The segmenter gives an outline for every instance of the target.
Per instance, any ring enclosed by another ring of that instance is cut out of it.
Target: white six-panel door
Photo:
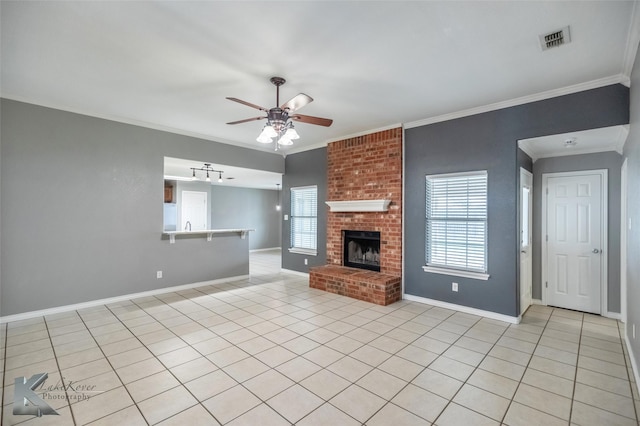
[[[546,272],[543,276],[543,290],[546,294],[546,304],[566,308],[595,313],[602,313],[601,303],[603,280],[603,249],[605,245],[603,238],[603,177],[601,172],[596,173],[582,172],[582,174],[560,174],[545,176],[546,190],[546,235],[542,243],[546,245]]]

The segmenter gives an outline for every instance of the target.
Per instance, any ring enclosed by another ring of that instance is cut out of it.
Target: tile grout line
[[[208,359],[207,356],[195,348],[193,348],[191,344],[183,339],[179,336],[174,333],[164,324],[159,320],[151,313],[147,312],[145,308],[136,303],[135,301],[131,300],[132,303],[136,305],[139,309],[143,310],[146,314],[152,317],[156,321],[169,331],[175,336],[184,342],[189,347],[190,347],[200,354],[203,357]],[[206,329],[210,331],[209,327],[206,327],[197,320],[189,317],[189,315],[170,305],[165,301],[159,298],[158,301],[169,307],[174,310],[187,317],[192,321],[193,321]],[[229,376],[229,374],[224,371],[224,367],[222,368],[218,367],[215,363],[213,363],[217,368],[232,379],[238,383],[236,384],[242,386],[246,390],[258,398],[259,400],[270,408],[273,409],[267,402],[262,400],[258,395],[256,395],[243,385],[244,382],[237,382],[233,377]],[[192,302],[197,304],[207,310],[213,314],[217,315],[221,315],[228,322],[232,322],[236,324],[241,327],[241,329],[249,329],[242,325],[235,322],[235,321],[213,311],[208,307],[203,305],[196,302]],[[218,421],[214,415],[199,401],[197,397],[195,397],[187,387],[170,371],[169,371],[184,388],[194,397],[198,404],[203,406],[204,409],[208,412]],[[206,296],[214,298],[228,305],[232,306],[237,309],[241,309],[249,315],[256,315],[252,313],[236,306],[231,303],[216,298],[210,294],[205,293],[199,290],[196,290]],[[213,332],[216,336],[221,338],[231,345],[233,347],[235,347],[244,352],[251,358],[255,358],[253,355],[245,351],[232,342],[224,338],[224,336],[217,333]],[[176,292],[174,293],[178,295],[184,299],[182,300],[187,300],[192,301],[191,299],[180,294]],[[279,415],[284,418],[277,410],[272,410]],[[239,415],[235,418],[242,416],[247,412],[244,412]],[[170,418],[181,413],[176,413],[169,417]],[[244,287],[236,286],[237,289],[246,288]],[[246,300],[251,300],[240,296],[238,296]],[[130,331],[126,324],[122,324]],[[277,346],[282,346],[274,342],[272,342]],[[270,370],[275,369],[267,365]],[[148,346],[141,342],[145,348]],[[241,360],[230,364],[229,365],[235,364],[236,362],[240,362]],[[163,361],[157,360],[162,364]],[[283,316],[288,314],[282,313]],[[231,332],[225,333],[226,334],[233,333]],[[266,349],[258,353],[266,351]],[[252,407],[249,411],[256,407]],[[230,421],[236,420],[234,419],[228,420]],[[158,357],[152,353],[156,358]],[[283,389],[280,393],[285,391]],[[164,367],[168,370],[171,369]],[[284,326],[279,328],[285,328]],[[137,338],[135,334],[133,335]],[[224,392],[223,390],[220,394]],[[216,396],[215,394],[212,398]],[[173,351],[169,351],[168,353]],[[250,378],[246,380],[250,380]]]
[[[164,323],[151,313],[150,313],[143,307],[134,301],[134,299],[128,300],[133,304],[140,310],[144,312],[155,320],[159,324],[174,335],[176,337],[183,341],[188,347],[190,347],[200,354],[202,357],[206,358],[206,355],[194,348],[192,346],[189,342],[187,342],[167,327]],[[216,417],[211,413],[185,385],[182,381],[178,379],[168,367],[164,366],[164,363],[158,359],[157,355],[150,351],[149,351],[165,368],[176,380],[183,387],[191,394],[198,403],[197,405],[200,405],[217,421]],[[165,301],[154,296],[152,296],[165,306],[167,306],[178,313],[187,317],[192,321],[207,329],[210,327],[206,327],[197,320],[192,318],[187,314],[174,307]],[[147,345],[142,342],[137,335],[133,333],[125,323],[120,319],[116,313],[111,310],[108,306],[105,306],[116,318],[142,345],[142,346],[148,350]],[[227,342],[234,347],[238,347],[238,349],[243,350],[233,343],[227,340],[221,335],[214,333],[217,336],[221,338]],[[138,404],[131,396],[127,388],[123,382],[123,386],[127,392],[138,409],[140,411]],[[195,303],[212,313],[218,315],[209,308],[201,304],[194,302]],[[191,407],[173,414],[165,419],[163,421],[175,416],[185,411]],[[232,304],[216,298],[218,300],[226,304],[233,306],[237,309],[241,309]],[[192,300],[183,296],[177,292],[174,292],[175,294],[180,296],[184,300]],[[107,358],[107,360],[111,366],[113,370],[121,381],[120,377]],[[250,390],[245,387],[241,382],[236,382],[241,386],[253,394]],[[215,298],[215,296],[202,292],[197,290],[204,295]],[[256,395],[260,401],[271,408],[268,404]],[[235,322],[231,319],[227,318],[222,315],[226,321]],[[216,367],[224,373],[228,375],[224,370],[216,365]],[[248,315],[254,315],[250,312],[246,311]],[[278,415],[282,416],[279,412],[274,410]],[[141,413],[142,417],[147,421],[142,412]],[[244,329],[245,327],[241,325],[236,323],[238,325]],[[242,412],[238,417],[244,414],[246,414]],[[235,287],[239,289],[244,287]],[[250,354],[247,354],[251,357],[254,357]],[[144,379],[144,377],[139,379],[140,380]],[[242,298],[248,300],[250,299]],[[233,421],[234,419],[229,420]],[[173,351],[169,351],[168,353]]]
[[[96,344],[103,356],[106,361],[109,365],[124,389],[127,393],[140,413],[145,422],[149,423],[144,416],[137,405],[136,401],[133,398],[128,389],[124,383],[101,346],[91,329],[87,326],[85,321],[80,312],[76,311],[80,319],[87,330]],[[115,413],[109,413],[97,419],[90,421],[93,422],[106,417]],[[99,307],[103,307],[108,310],[111,314],[115,316],[115,315],[106,305],[102,305]],[[119,318],[115,317],[119,320]],[[125,409],[129,407],[125,407]]]
[[[284,389],[276,394],[272,395],[269,399],[273,398],[289,389],[295,385],[298,385],[317,397],[322,400],[322,404],[321,404],[313,410],[306,414],[300,419],[297,422],[301,421],[322,407],[323,405],[328,404],[347,416],[357,421],[359,421],[355,418],[330,402],[326,399],[310,390],[305,387],[301,382],[323,370],[327,371],[333,374],[337,375],[327,368],[348,357],[356,361],[363,362],[352,357],[328,346],[326,344],[340,337],[344,337],[345,335],[343,332],[342,334],[334,332],[337,336],[323,343],[317,342],[311,338],[307,338],[320,345],[318,347],[310,350],[299,355],[294,352],[297,356],[303,357],[306,360],[319,367],[320,369],[309,376],[303,378],[298,381],[292,380],[294,385],[288,387]],[[325,367],[316,363],[315,362],[304,357],[304,353],[311,352],[319,347],[324,347],[334,351],[339,352],[342,356],[330,364]],[[316,326],[316,329],[323,329],[326,325],[333,324],[337,322],[342,322],[349,325],[354,325],[343,321],[341,321],[349,316],[357,315],[357,313],[353,313],[349,312],[343,310],[343,312],[350,314],[340,319],[335,319],[329,316],[333,321],[323,326]],[[333,398],[351,386],[355,385],[368,392],[368,390],[363,388],[350,380],[338,375],[338,376],[348,381],[349,385],[344,389],[331,397]],[[372,323],[382,317],[391,314],[388,313],[374,319],[371,319],[363,317],[362,318],[370,320],[369,321],[360,326],[354,326],[354,330],[360,328],[362,328],[363,325]],[[330,312],[334,310],[341,310],[342,307],[357,303],[357,301],[352,302],[354,303],[344,305],[340,307],[333,308],[329,311],[324,312]],[[256,395],[264,404],[273,409],[273,407]],[[353,338],[361,344],[360,348],[368,344],[367,343],[363,343]],[[316,316],[324,315],[316,312],[314,316],[307,319],[310,319]],[[296,333],[299,337],[303,337],[307,334],[301,334]],[[411,320],[407,320],[401,324],[405,324]],[[377,338],[386,335],[384,334],[380,334]],[[299,310],[306,310],[306,308],[302,308]],[[277,346],[282,346],[282,344],[277,344]],[[271,369],[275,370],[277,368],[273,367]],[[288,315],[290,314],[283,313],[283,315]],[[286,340],[287,342],[295,339]],[[377,368],[378,367],[373,367],[372,370]],[[275,411],[282,416],[278,411],[274,410]],[[410,344],[405,344],[405,347],[409,345]],[[328,303],[329,302],[324,302],[321,304]],[[389,355],[393,356],[396,354],[391,354]],[[391,312],[395,311],[401,308],[399,308]],[[348,332],[354,331],[352,329]],[[250,392],[252,390],[246,389]],[[290,421],[289,420],[285,418],[286,421]],[[280,328],[286,328],[285,326]],[[299,320],[302,321],[307,321],[305,320]],[[282,363],[278,365],[285,364]],[[365,363],[363,364],[370,365]],[[396,329],[397,327],[393,328]]]
[[[435,338],[432,338],[437,341],[450,345],[441,354],[433,353],[439,356],[427,365],[423,367],[421,371],[412,379],[408,381],[406,385],[401,388],[398,392],[388,399],[386,403],[371,416],[369,417],[367,421],[370,420],[387,405],[390,404],[397,405],[391,401],[394,398],[412,383],[411,382],[418,376],[428,369],[429,366],[442,357],[467,365],[472,366],[463,362],[444,356],[444,353],[452,347],[463,337],[465,337],[467,332],[476,325],[484,319],[480,317],[470,326],[466,328],[468,329],[451,343],[444,342]],[[468,379],[479,367],[480,363],[487,357],[491,349],[497,345],[497,339],[488,352],[484,355],[482,360],[478,364],[478,366],[473,367],[473,371],[469,375],[462,383],[462,384],[456,393],[450,398],[449,398],[447,403],[438,415],[435,420],[443,413],[455,397],[461,388],[467,383]],[[436,328],[440,325],[444,323],[458,312],[454,311],[453,313],[439,320],[441,321],[435,325],[428,331],[422,334],[420,337],[424,337],[428,332]],[[500,335],[501,338],[510,327],[506,327]],[[458,380],[450,375],[433,370],[448,377]],[[405,344],[403,349],[409,346],[418,339],[417,337],[413,342]],[[433,307],[424,311],[420,314],[414,316],[414,318],[421,315],[426,312],[433,308]],[[421,418],[424,418],[401,407],[400,408],[409,412]],[[426,389],[421,388],[420,386],[414,385],[427,392],[434,393]],[[387,373],[404,381],[405,380],[391,373]],[[396,354],[402,350],[402,349],[391,355],[393,356],[399,356]],[[399,357],[410,362],[414,362],[400,356]],[[466,349],[479,354],[481,354],[480,352],[472,351],[474,350]],[[412,320],[408,320],[403,323],[404,325]],[[490,418],[481,413],[477,413],[488,418]],[[444,399],[446,399],[440,395],[434,394]],[[354,382],[353,384],[362,387]],[[393,329],[396,329],[400,326],[398,326]],[[486,391],[488,392],[493,394],[493,392]],[[448,332],[454,334],[458,333]],[[462,325],[461,323],[456,325]],[[378,369],[375,366],[374,369]],[[476,411],[469,409],[472,411],[476,412]],[[426,351],[431,352],[426,349]],[[467,338],[474,339],[469,337]],[[460,348],[467,349],[462,347]],[[424,419],[428,421],[430,420]]]
[[[145,308],[142,307],[138,304],[135,301],[131,300],[132,303],[136,305],[139,309],[143,310],[146,314],[150,316],[163,327],[169,331],[175,336],[187,344],[188,347],[190,347],[200,354],[204,358],[208,359],[207,356],[195,348],[188,342],[184,341],[182,338],[171,331],[162,321],[157,319],[152,313],[147,312]],[[207,330],[211,331],[209,327],[206,327],[197,320],[193,319],[189,315],[182,312],[161,299],[158,299],[158,301],[169,307],[174,310],[187,317],[192,321],[196,322]],[[273,409],[273,408],[264,401],[257,395],[256,395],[244,386],[242,382],[237,382],[234,378],[230,376],[224,371],[224,367],[220,368],[219,366],[212,362],[218,369],[228,376],[233,380],[239,385],[255,396],[263,403]],[[237,323],[233,320],[226,317],[222,314],[218,314],[210,309],[209,307],[203,305],[196,302],[192,302],[197,304],[207,310],[213,314],[217,315],[221,315],[228,322],[232,322],[237,325],[244,329],[248,329],[243,325]],[[202,405],[205,410],[211,414],[214,419],[218,420],[202,403],[198,398],[193,395],[189,389],[170,371],[169,371],[184,388],[193,396],[196,401],[198,401],[198,405]],[[211,297],[220,301],[237,309],[241,309],[249,315],[255,315],[236,306],[231,303],[225,301],[217,298],[216,297],[198,290],[196,290],[206,296]],[[248,355],[248,357],[254,358],[253,355],[245,351],[232,342],[229,341],[224,338],[224,335],[221,335],[212,331],[218,337],[223,339],[233,347],[235,347],[244,352]],[[176,292],[175,294],[179,295],[181,297],[185,300],[192,300],[189,298],[185,297],[180,294]],[[282,417],[282,414],[275,410],[272,410],[275,412]],[[235,418],[242,416],[247,412],[244,412],[239,415]],[[181,413],[176,413],[169,417],[170,418]],[[122,324],[130,331],[126,324]],[[145,348],[148,346],[141,342]],[[238,296],[246,300],[250,300],[240,296]],[[280,346],[280,345],[273,342],[276,346]],[[153,356],[157,359],[156,355],[152,353]],[[235,287],[239,289],[244,287]],[[164,365],[159,359],[157,360]],[[225,333],[226,334],[233,333],[231,332]],[[281,314],[286,315],[285,312]],[[222,425],[224,423],[218,422]],[[168,370],[171,369],[164,367]],[[229,420],[232,421],[236,418]],[[226,391],[218,393],[220,394]],[[133,335],[137,338],[135,334]],[[228,365],[236,364],[234,363]],[[212,398],[216,396],[215,394]],[[168,353],[173,351],[169,351]],[[250,408],[252,409],[256,407]]]
[[[306,390],[318,397],[324,402],[315,409],[308,413],[300,419],[299,418],[298,423],[300,421],[314,412],[326,403],[328,403],[328,401],[316,394],[309,390],[300,383],[307,378],[313,375],[318,373],[316,372],[311,375],[297,381],[293,380],[286,375],[283,377],[286,377],[294,383],[294,384],[286,388],[271,396],[270,396],[269,400],[281,394],[292,387],[298,385],[302,387]],[[271,409],[281,417],[287,422],[292,423],[287,419],[278,411],[273,408],[268,402],[264,400],[258,395],[257,395],[244,385],[244,383],[262,374],[267,372],[263,372],[246,380],[243,382],[238,382],[238,384],[248,391],[264,404]],[[294,332],[298,336],[281,343],[277,343],[257,333],[259,337],[263,337],[276,345],[275,347],[282,347],[282,343],[286,343],[299,337],[303,337],[305,335]],[[319,365],[312,361],[307,359],[302,355],[316,349],[315,348],[301,354],[293,352],[297,357],[302,357],[306,360],[319,367],[321,369],[317,371],[326,370],[326,367]],[[272,366],[266,364],[270,369],[266,371],[275,370],[278,374],[282,374],[276,368],[276,367],[283,364],[287,362],[287,361],[279,364],[275,367],[270,367]],[[229,422],[233,421],[238,418],[250,411],[256,407],[254,407],[249,410],[245,412],[230,420]],[[324,347],[327,342],[323,343],[320,343],[312,339],[306,338],[311,340],[319,345],[318,347]],[[237,309],[241,309],[246,312],[250,315],[257,315],[253,313],[245,310],[246,309],[236,307]],[[283,314],[280,316],[290,316],[290,313],[286,313],[281,311],[277,311]],[[337,319],[330,318],[334,320],[326,325],[332,324],[341,320]],[[237,349],[243,350],[235,344],[231,342],[227,341],[233,346],[239,348]],[[347,356],[346,353],[345,355],[334,362],[334,363],[339,361]],[[280,329],[287,329],[287,326],[282,326],[275,324],[279,326]],[[271,348],[260,351],[257,354],[265,352],[271,349]],[[352,418],[351,416],[334,406],[336,408],[343,413],[348,416]],[[273,309],[259,302],[255,304],[260,304],[270,309]],[[302,310],[308,310],[305,308],[299,308],[296,312]],[[313,312],[315,315],[309,319],[322,314],[320,314]],[[252,359],[256,357],[252,354],[248,354]],[[339,336],[343,336],[343,334],[339,334],[338,336],[330,340],[331,341],[335,339]],[[248,328],[239,324],[243,329],[248,329]],[[231,319],[227,319],[227,321],[236,322]],[[227,304],[229,304],[235,307],[232,302]],[[333,308],[332,310],[341,309],[339,308]],[[323,328],[316,326],[316,329]],[[224,339],[224,335],[219,336]],[[251,299],[243,298],[246,300],[250,300]],[[299,319],[299,321],[307,321]],[[272,320],[264,320],[270,322]],[[323,302],[324,304],[329,302]],[[276,300],[281,300],[279,299],[273,299]],[[343,306],[348,306],[347,304]],[[257,360],[262,362],[259,359]],[[235,363],[229,364],[231,365]],[[287,350],[289,349],[284,348]],[[210,296],[212,295],[207,295]],[[238,296],[241,297],[243,296]],[[306,300],[309,298],[305,299]],[[242,343],[244,342],[239,342]],[[239,362],[241,361],[236,361]]]
[[[64,385],[65,381],[61,370],[56,352],[56,349],[54,345],[49,327],[46,316],[42,316],[49,338],[49,342],[51,346],[57,368],[60,375],[60,379],[63,384],[66,401],[71,417],[73,424],[77,425],[76,421],[75,416],[71,407],[71,400],[67,391],[67,387],[68,386]]]
[[[389,373],[383,370],[379,370],[403,381],[407,382],[401,389],[392,396],[389,398],[384,398],[364,388],[356,383],[356,382],[362,378],[360,378],[354,382],[350,382],[350,385],[348,386],[340,392],[332,397],[331,399],[338,395],[352,385],[358,386],[360,388],[375,395],[376,396],[386,400],[384,404],[377,410],[368,417],[365,422],[362,422],[362,424],[366,424],[366,422],[370,420],[377,414],[385,407],[390,404],[396,405],[390,401],[394,398],[406,388],[410,385],[412,380],[407,381],[391,373]],[[337,407],[328,400],[325,400],[322,398],[324,402],[329,404],[337,409],[346,415],[353,418],[353,417],[338,407]],[[398,356],[397,353],[409,346],[412,343],[407,343],[400,341],[401,343],[405,343],[405,344],[402,349],[399,350],[392,354],[390,354],[391,356],[387,359],[389,359],[394,356]],[[349,354],[345,354],[344,356],[337,360],[333,363],[327,366],[328,367],[347,357],[349,357],[356,360],[356,361],[363,362],[351,357],[350,356]],[[445,318],[441,320],[440,321],[440,322],[429,330],[433,329],[442,323],[455,314],[455,312]],[[423,367],[422,368],[422,369],[414,378],[418,376],[420,374],[425,370],[427,369],[428,365]],[[420,314],[415,315],[413,318],[415,318],[433,308],[431,308],[424,311]],[[413,342],[419,338],[424,336],[428,331],[427,331],[411,342]],[[305,417],[309,416],[309,415],[315,411],[321,407],[319,407],[314,410],[306,415]],[[410,362],[414,362],[400,356],[399,357]],[[403,324],[407,324],[405,323],[412,321],[409,319],[402,323]],[[372,368],[372,371],[378,369],[378,366]],[[397,325],[393,330],[397,329],[397,328],[401,326]],[[380,337],[385,336],[386,334],[386,333],[379,336]],[[368,324],[375,321],[376,320],[371,320]],[[389,313],[384,315],[382,316],[385,316],[391,314]],[[364,344],[360,347],[367,345],[368,344]],[[334,374],[337,374],[332,372],[329,370],[327,370]],[[419,417],[421,417],[413,413],[411,413]],[[346,380],[349,380],[344,377],[342,377]],[[344,334],[340,335],[344,337]],[[387,337],[392,339],[394,339],[391,337]],[[323,369],[327,369],[325,366]],[[401,309],[400,307],[399,309],[395,309],[397,310]],[[328,347],[331,349],[333,348]],[[357,418],[356,421],[358,421]],[[431,364],[430,362],[429,365]],[[415,364],[418,365],[420,364]]]
[[[577,383],[577,379],[579,366],[580,353],[582,344],[582,340],[584,325],[584,314],[583,312],[580,327],[580,332],[578,342],[578,350],[576,356],[576,366],[574,375],[572,392],[571,399],[571,403],[569,413],[569,422],[570,424],[573,417],[573,413],[575,398],[576,389]]]
[[[426,366],[424,366],[420,372],[412,379],[408,381],[406,385],[401,388],[397,393],[387,400],[387,402],[378,410],[374,414],[366,420],[369,421],[385,407],[390,404],[397,405],[391,401],[394,398],[410,385],[413,380],[425,371],[427,370],[430,365],[438,359],[452,346],[465,334],[463,334],[448,346],[446,350],[441,353],[443,354],[438,354],[438,357],[431,362]],[[444,318],[436,325],[429,330],[430,331],[434,329],[438,326],[442,324],[448,319],[452,317],[457,312],[454,312],[445,318]],[[437,419],[447,407],[453,398],[453,396],[447,403],[440,413],[434,418],[434,425]],[[429,422],[429,420],[422,417],[417,414],[398,406],[400,408],[408,412],[412,413],[412,414]],[[481,319],[480,317],[473,325],[476,325]],[[425,332],[420,337],[424,336],[429,332]],[[408,343],[405,348],[411,344],[412,343]],[[429,390],[423,389],[424,390],[431,393]],[[438,340],[437,338],[433,340]],[[441,395],[433,394],[439,396]],[[394,374],[388,373],[392,375]],[[445,375],[449,377],[451,376]],[[425,311],[426,312],[429,310]],[[447,342],[442,342],[445,343]],[[445,373],[440,373],[443,374]]]
[[[463,387],[467,384],[470,377],[480,368],[480,364],[488,357],[491,350],[496,347],[499,340],[504,336],[506,332],[511,326],[507,326],[503,331],[498,339],[493,343],[491,347],[483,357],[481,361],[475,366],[474,366],[472,371],[467,378],[463,381],[461,386],[458,389],[451,397],[445,406],[442,410],[434,420],[434,425],[449,406],[451,403],[452,405],[454,399]],[[489,419],[494,420],[490,417],[484,414],[472,409],[468,407],[463,407]],[[463,337],[463,335],[451,344],[447,350]],[[494,393],[481,388],[480,389],[495,395]],[[482,319],[481,317],[474,325],[478,324]],[[468,385],[476,387],[471,384]],[[506,410],[505,413],[506,416]]]
[[[548,317],[545,321],[544,326],[535,344],[535,346],[531,354],[523,372],[513,393],[513,394],[509,400],[509,403],[501,420],[501,424],[504,424],[507,415],[514,401],[516,395],[524,377],[533,357],[546,328],[550,320],[553,310],[552,310]],[[532,407],[528,407],[539,411],[541,411]]]
[[[106,307],[118,320],[142,345],[165,369],[179,384],[179,385],[166,390],[156,395],[154,395],[140,402],[142,402],[181,386],[193,397],[197,404],[193,405],[173,414],[170,416],[159,421],[164,421],[189,409],[197,405],[201,405],[218,423],[222,424],[185,385],[158,357],[155,353],[148,349],[147,345],[139,338],[139,336],[132,332],[126,324],[114,313],[110,307],[106,306]],[[191,348],[190,344],[174,333],[152,314],[148,312],[143,308],[132,300],[129,300],[130,302],[150,316],[163,327],[185,343]],[[137,401],[130,395],[132,400],[143,417],[148,424],[151,424],[139,407]],[[170,306],[165,302],[160,299],[157,299],[166,306],[168,306],[172,309],[180,312],[172,306]],[[131,383],[144,379],[153,375],[152,373],[151,375],[143,377]],[[194,348],[192,348],[202,356],[206,358],[207,357]],[[129,390],[123,383],[123,385],[129,394]],[[115,368],[114,367],[114,372],[120,377]]]
[[[633,391],[631,388],[631,403],[633,404],[635,419],[631,419],[625,415],[614,412],[607,408],[602,408],[587,402],[577,401],[583,404],[600,411],[602,411],[614,414],[638,422],[637,411],[634,400]],[[630,386],[633,386],[630,379],[625,354],[623,349],[622,356],[624,360],[624,365],[626,372],[626,379],[621,379],[620,377],[614,376],[608,373],[604,373],[585,367],[579,367],[586,370],[598,373],[606,376],[628,381]],[[611,392],[605,389],[600,388],[594,385],[588,384],[582,384],[585,386],[596,389],[596,390],[613,394],[619,397],[628,398],[615,392]],[[601,362],[622,366],[618,363],[600,359],[584,355],[584,357]],[[616,322],[617,333],[620,340],[621,345],[624,345],[624,341],[620,338],[620,331],[618,327],[618,320],[615,320]],[[574,381],[574,390],[578,383],[577,376],[578,365],[576,362],[576,378]],[[605,339],[600,339],[596,337],[591,338],[607,341],[610,345],[612,342]],[[582,339],[582,334],[583,328],[581,328],[580,342]],[[604,351],[613,352],[606,349],[599,349]],[[572,397],[572,410],[574,400]],[[585,346],[591,347],[590,346],[585,344]]]

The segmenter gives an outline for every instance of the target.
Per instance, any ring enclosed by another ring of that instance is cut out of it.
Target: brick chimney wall
[[[328,212],[327,223],[327,263],[333,265],[342,265],[343,230],[377,231],[381,233],[381,272],[392,275],[401,276],[402,248],[402,127],[330,143],[327,148],[328,162],[328,178],[327,201],[340,201],[390,199],[391,203],[387,212]]]

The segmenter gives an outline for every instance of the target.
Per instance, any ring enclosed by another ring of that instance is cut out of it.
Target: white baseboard
[[[635,357],[626,330],[626,325],[625,327],[624,339],[629,355],[629,357],[631,361],[632,370],[634,375],[635,381],[637,386],[640,386],[640,377]]]
[[[531,301],[532,305],[539,305],[546,306],[542,301],[541,299],[532,299]]]
[[[474,315],[480,316],[491,319],[517,324],[520,322],[520,318],[483,310],[441,301],[412,295],[404,294],[403,299],[431,305]]]
[[[56,314],[110,304],[128,300],[190,289],[205,286],[231,282],[249,278],[249,275],[243,275],[239,276],[231,277],[201,282],[188,284],[147,291],[91,301],[45,309],[0,317],[0,324],[14,321],[18,321],[43,316]]]
[[[298,271],[281,268],[281,272],[296,275],[307,278],[309,277],[309,273],[302,272]]]

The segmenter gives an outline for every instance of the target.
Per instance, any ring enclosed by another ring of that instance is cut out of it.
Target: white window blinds
[[[291,248],[309,250],[317,250],[317,186],[309,186],[305,187],[291,188]]]
[[[426,176],[426,262],[427,266],[447,268],[484,273],[487,269],[487,171]]]

